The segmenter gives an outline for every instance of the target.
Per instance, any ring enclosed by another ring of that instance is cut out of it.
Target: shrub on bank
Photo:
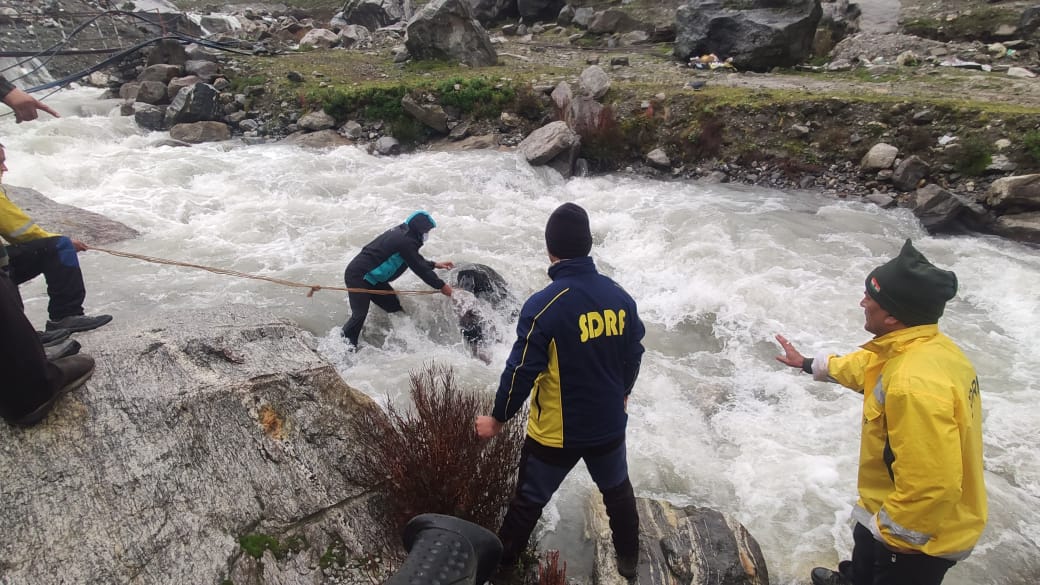
[[[503,513],[515,489],[517,464],[524,435],[522,424],[509,424],[497,438],[482,442],[475,433],[474,420],[476,415],[491,412],[493,395],[460,390],[451,368],[430,364],[411,375],[411,408],[389,404],[385,415],[366,411],[359,415],[362,441],[347,476],[358,485],[383,495],[388,509],[386,530],[388,534],[399,535],[409,519],[421,513],[447,514],[476,523],[493,531],[497,530]]]
[[[952,149],[953,155],[952,163],[956,171],[967,176],[980,176],[984,174],[987,168],[992,162],[993,147],[986,139],[979,137],[968,137],[956,148]]]
[[[1035,130],[1027,133],[1023,136],[1023,144],[1027,157],[1035,164],[1040,165],[1040,130]]]

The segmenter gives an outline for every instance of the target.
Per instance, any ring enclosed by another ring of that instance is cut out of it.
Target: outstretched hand
[[[454,263],[450,261],[446,261],[444,262],[434,262],[434,269],[454,269]]]
[[[15,111],[16,123],[38,119],[38,110],[44,111],[55,117],[61,117],[57,112],[47,105],[33,97],[20,88],[14,88],[3,98],[3,102]]]
[[[778,334],[775,337],[785,354],[781,356],[776,356],[776,360],[786,365],[797,368],[802,368],[805,360],[805,357],[797,351],[793,345],[784,337]]]

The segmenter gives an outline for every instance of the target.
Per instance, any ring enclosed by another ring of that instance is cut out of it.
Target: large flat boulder
[[[732,64],[738,69],[764,72],[776,67],[789,67],[799,64],[809,56],[816,29],[822,15],[821,0],[689,0],[676,11],[676,37],[674,51],[676,57],[685,60],[707,54],[714,54],[721,59],[733,58]]]
[[[425,6],[407,23],[405,44],[412,57],[421,60],[443,60],[459,62],[472,66],[491,66],[497,64],[497,54],[485,29],[474,17],[466,0],[435,0]]]
[[[223,582],[298,585],[328,582],[322,557],[333,550],[348,558],[368,554],[383,536],[370,533],[377,526],[372,497],[347,481],[345,473],[358,432],[353,421],[359,411],[379,408],[370,398],[346,385],[333,368],[311,348],[311,335],[256,308],[235,306],[215,310],[171,312],[117,319],[106,327],[77,337],[98,365],[87,385],[62,399],[44,422],[27,430],[0,425],[3,512],[0,517],[0,581],[23,585],[63,583],[216,584]]]
[[[140,233],[130,227],[99,214],[76,207],[55,202],[34,189],[4,185],[4,189],[10,199],[30,215],[38,225],[49,232],[64,235],[84,242],[89,245],[105,245],[137,237]]]

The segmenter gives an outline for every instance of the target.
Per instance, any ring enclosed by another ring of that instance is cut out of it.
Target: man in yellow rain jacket
[[[860,304],[864,309],[866,330],[876,336],[857,351],[845,356],[822,355],[814,359],[802,356],[783,336],[776,336],[785,353],[778,361],[812,374],[816,380],[837,382],[864,395],[858,483],[859,498],[851,516],[855,519],[853,560],[840,562],[838,571],[817,567],[811,573],[813,585],[940,585],[948,568],[969,555],[986,525],[987,507],[983,475],[981,394],[974,367],[953,341],[938,331],[937,321],[958,287],[955,273],[935,267],[907,240],[898,257],[873,270],[866,279],[866,293]]]
[[[6,247],[7,263],[6,268],[11,279],[17,286],[43,273],[47,283],[49,319],[46,324],[46,331],[65,329],[71,332],[86,331],[99,327],[111,321],[111,315],[86,316],[82,305],[86,293],[77,253],[88,248],[83,242],[46,231],[36,224],[34,220],[9,198],[0,186],[0,238],[9,243]],[[0,178],[6,169],[6,156],[0,144]]]

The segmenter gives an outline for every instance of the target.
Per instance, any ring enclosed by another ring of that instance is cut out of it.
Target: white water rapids
[[[982,384],[990,523],[975,553],[948,573],[946,584],[1034,584],[1040,575],[1040,251],[990,236],[930,238],[907,210],[886,211],[865,203],[748,187],[656,181],[625,175],[563,180],[554,171],[531,167],[512,153],[482,152],[374,157],[353,146],[321,152],[283,145],[246,145],[237,141],[183,148],[150,146],[165,135],[143,131],[130,119],[110,114],[116,102],[99,102],[97,90],[80,89],[48,99],[64,116],[15,126],[11,116],[0,117],[0,137],[7,147],[7,184],[31,187],[56,200],[100,213],[140,230],[141,237],[111,246],[120,250],[308,283],[342,286],[342,270],[362,245],[418,208],[428,210],[439,223],[422,252],[431,259],[486,263],[502,274],[520,299],[547,284],[543,229],[548,213],[563,201],[575,201],[591,212],[596,264],[634,295],[648,329],[643,369],[630,404],[629,457],[636,494],[717,509],[738,518],[761,544],[773,584],[807,583],[813,565],[833,566],[850,553],[849,511],[855,500],[861,396],[779,365],[774,334],[783,333],[807,356],[825,348],[845,353],[868,339],[859,302],[867,272],[894,255],[908,236],[936,264],[956,271],[961,289],[939,324],[973,359]],[[130,321],[151,310],[249,303],[295,322],[318,337],[320,350],[350,384],[383,401],[407,396],[409,373],[431,362],[453,366],[465,387],[493,393],[508,350],[508,341],[495,346],[490,366],[469,357],[447,298],[440,295],[403,297],[406,314],[390,317],[373,307],[357,354],[347,354],[337,332],[349,313],[343,292],[320,291],[310,300],[303,290],[90,252],[80,255],[88,286],[87,311]],[[581,504],[594,485],[580,465],[548,508],[539,531],[542,547],[560,548],[573,576],[588,570],[590,554],[581,543]],[[23,286],[29,317],[42,327],[47,299],[42,281]],[[400,290],[427,288],[410,273],[395,283]]]

